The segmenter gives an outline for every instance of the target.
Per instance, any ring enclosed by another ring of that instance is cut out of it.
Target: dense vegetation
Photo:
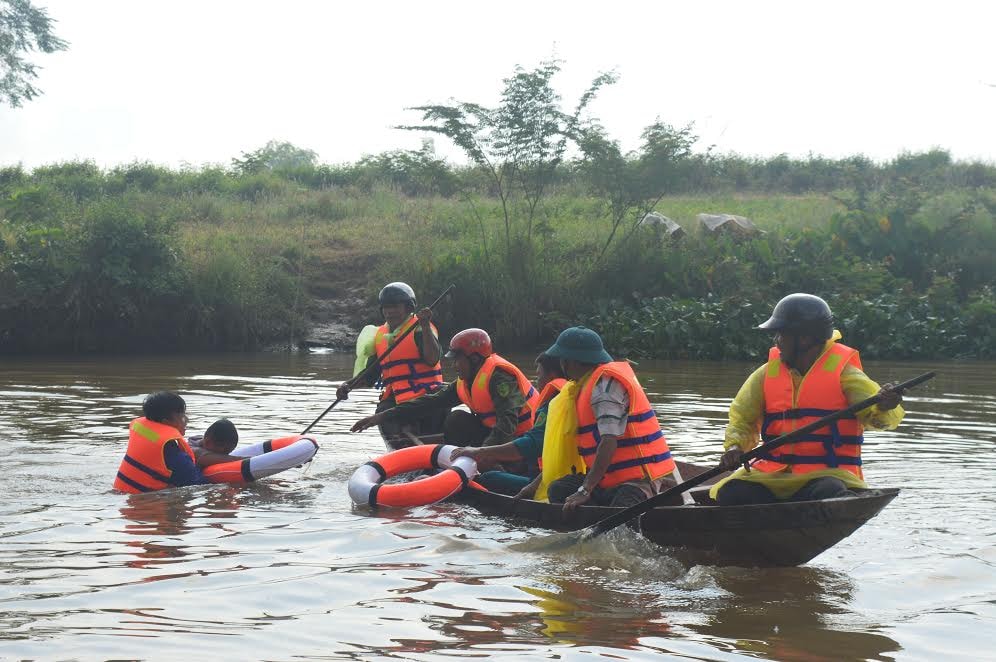
[[[772,160],[756,162],[750,186],[714,174],[709,189],[686,189],[658,200],[655,208],[689,230],[676,241],[641,226],[597,259],[611,229],[602,199],[587,192],[583,175],[565,176],[536,213],[534,252],[513,252],[510,268],[521,268],[527,277],[510,282],[488,250],[500,239],[501,227],[480,222],[499,215],[500,201],[481,192],[471,205],[463,195],[406,191],[427,185],[424,172],[400,169],[393,154],[351,165],[302,167],[253,173],[212,168],[180,171],[140,163],[104,171],[85,161],[25,170],[0,169],[0,347],[4,352],[160,348],[248,348],[292,338],[301,328],[318,286],[345,280],[363,287],[371,298],[385,279],[408,278],[426,297],[453,281],[460,285],[454,303],[442,315],[451,328],[478,325],[493,330],[504,346],[540,345],[563,325],[581,320],[604,332],[614,348],[645,356],[740,357],[755,355],[764,341],[750,331],[782,293],[799,290],[816,292],[831,300],[848,338],[876,357],[993,356],[995,315],[996,194],[992,185],[969,186],[965,176],[994,176],[993,167],[954,163],[936,151],[870,167],[875,185],[858,194],[844,187],[827,193],[778,190],[767,176]],[[728,212],[749,216],[766,234],[757,237],[715,236],[695,226],[697,212]],[[789,171],[800,173],[827,169],[821,160],[789,162]],[[447,180],[473,179],[465,170],[440,167]]]
[[[516,70],[495,109],[467,103],[418,107],[423,123],[405,128],[434,132],[464,148],[469,165],[453,167],[437,157],[429,140],[419,150],[389,152],[344,165],[319,164],[313,152],[276,142],[232,160],[231,166],[176,170],[140,162],[103,171],[90,162],[61,163],[28,171],[18,167],[0,168],[0,352],[242,348],[291,342],[300,335],[315,301],[358,289],[372,302],[379,286],[389,280],[406,279],[428,300],[452,281],[458,285],[453,301],[440,310],[445,331],[477,325],[492,331],[500,348],[545,346],[564,325],[583,322],[603,332],[612,351],[639,357],[755,358],[767,341],[752,329],[786,292],[809,291],[828,298],[846,338],[872,357],[993,357],[996,347],[996,166],[953,161],[945,151],[901,155],[885,164],[857,158],[748,158],[697,149],[692,127],[675,128],[658,121],[647,127],[639,150],[625,154],[583,110],[611,77],[597,77],[572,113],[563,113],[549,85],[558,66],[548,63],[533,71]],[[764,232],[756,236],[704,232],[695,219],[699,212],[743,214]],[[638,222],[651,209],[676,221],[687,231],[680,239]]]

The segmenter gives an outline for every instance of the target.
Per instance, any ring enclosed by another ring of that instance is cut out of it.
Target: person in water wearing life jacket
[[[201,468],[222,462],[240,458],[233,458],[229,455],[237,446],[239,437],[236,426],[229,419],[219,419],[208,427],[203,436],[197,435],[192,435],[188,438],[188,442],[194,452],[197,466]]]
[[[416,313],[416,298],[414,290],[404,282],[392,282],[383,287],[378,296],[378,302],[385,321],[377,330],[374,337],[373,354],[368,361],[368,365],[375,363],[378,356],[382,356],[397,336],[412,327],[416,327],[380,363],[367,378],[360,379],[360,375],[339,385],[336,395],[338,399],[347,399],[351,390],[358,387],[380,385],[384,388],[375,411],[379,413],[439,390],[444,385],[440,360],[442,352],[438,337],[438,330],[432,323],[432,310],[424,307]],[[408,435],[427,435],[440,433],[447,411],[440,409],[431,409],[424,416],[407,420],[402,424],[388,420],[379,425],[384,439],[399,440]],[[406,441],[392,441],[397,448],[411,444]]]
[[[900,393],[880,387],[863,372],[858,351],[840,343],[841,334],[835,330],[832,312],[825,300],[811,294],[797,293],[784,297],[776,305],[769,319],[757,327],[774,335],[774,346],[769,350],[768,361],[749,376],[731,404],[721,465],[731,470],[740,466],[742,454],[763,443],[877,394],[884,396],[878,404],[816,431],[801,440],[775,449],[766,459],[758,459],[712,487],[709,494],[722,505],[770,503],[780,500],[814,500],[846,496],[849,488],[865,488],[860,460],[864,429],[895,429],[904,416]]]
[[[628,361],[615,361],[605,350],[599,333],[584,327],[571,327],[562,332],[545,354],[560,359],[566,377],[576,384],[575,416],[577,425],[566,429],[568,439],[553,440],[549,434],[543,443],[575,443],[587,473],[572,473],[552,481],[547,488],[549,502],[564,504],[565,513],[587,503],[606,506],[630,506],[658,493],[663,485],[681,481],[654,410]]]
[[[508,468],[510,464],[521,465],[526,475],[504,470],[491,470],[482,472],[476,481],[490,491],[526,499],[532,496],[538,483],[538,466],[543,450],[543,441],[549,403],[562,389],[567,380],[560,366],[560,360],[541,353],[536,359],[536,387],[540,393],[533,427],[512,441],[499,445],[476,448],[471,447],[459,448],[452,452],[451,461],[463,455],[473,458],[481,470],[499,463]],[[526,490],[531,485],[533,490]]]
[[[130,423],[128,444],[125,456],[120,465],[113,485],[114,489],[129,493],[149,492],[167,488],[208,483],[196,462],[194,452],[184,437],[188,420],[185,401],[178,394],[163,391],[149,394],[143,402],[143,417],[135,419]],[[238,459],[224,454],[207,451],[202,466]]]
[[[435,392],[397,405],[356,422],[351,429],[356,432],[387,422],[404,422],[421,418],[432,412],[447,412],[442,433],[446,443],[479,447],[502,444],[524,433],[532,427],[539,394],[519,368],[493,352],[491,338],[482,329],[472,328],[459,332],[451,339],[446,357],[452,359],[458,378]],[[470,413],[460,410],[449,411],[462,403],[470,409]]]

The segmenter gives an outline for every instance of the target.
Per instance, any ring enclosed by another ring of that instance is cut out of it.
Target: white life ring
[[[239,461],[232,461],[208,466],[202,472],[211,483],[224,483],[243,484],[299,466],[311,460],[320,448],[314,438],[300,435],[293,435],[234,449],[229,455],[245,458]]]
[[[450,456],[457,446],[433,444],[413,446],[388,453],[357,468],[348,481],[348,492],[353,502],[359,505],[401,507],[426,505],[440,501],[461,490],[478,472],[476,461],[468,457],[460,457],[451,462]],[[405,483],[383,484],[387,478],[420,469],[440,469],[437,474]]]

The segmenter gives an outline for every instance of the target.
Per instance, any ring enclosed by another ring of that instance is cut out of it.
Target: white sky
[[[170,165],[224,163],[275,138],[316,151],[323,162],[340,163],[389,149],[418,147],[420,136],[390,128],[420,119],[405,107],[455,98],[494,105],[502,80],[518,63],[529,69],[554,53],[566,63],[556,82],[568,108],[597,73],[614,68],[622,79],[602,92],[592,110],[627,150],[638,146],[640,131],[657,117],[676,126],[695,121],[701,144],[749,155],[844,156],[859,153],[884,161],[905,150],[949,149],[956,158],[996,161],[996,5],[985,0],[930,2],[793,2],[627,1],[382,2],[123,0],[34,0],[57,20],[56,33],[71,43],[68,52],[34,58],[44,68],[36,84],[45,94],[16,110],[0,105],[0,164],[23,163],[26,167],[73,159],[92,159],[104,166],[140,160]],[[458,153],[438,137],[436,150],[451,158]]]

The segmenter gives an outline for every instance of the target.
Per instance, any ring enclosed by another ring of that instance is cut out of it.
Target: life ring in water
[[[399,507],[426,505],[440,501],[454,494],[468,484],[478,473],[476,462],[470,457],[460,457],[451,462],[450,456],[457,446],[436,444],[413,446],[388,453],[357,468],[348,482],[348,492],[353,502],[359,505]],[[387,478],[420,469],[440,469],[437,474],[405,483],[383,484]]]
[[[212,483],[245,484],[303,464],[311,460],[317,452],[319,446],[311,436],[293,435],[234,449],[230,455],[246,459],[207,466],[203,471],[204,476]]]

